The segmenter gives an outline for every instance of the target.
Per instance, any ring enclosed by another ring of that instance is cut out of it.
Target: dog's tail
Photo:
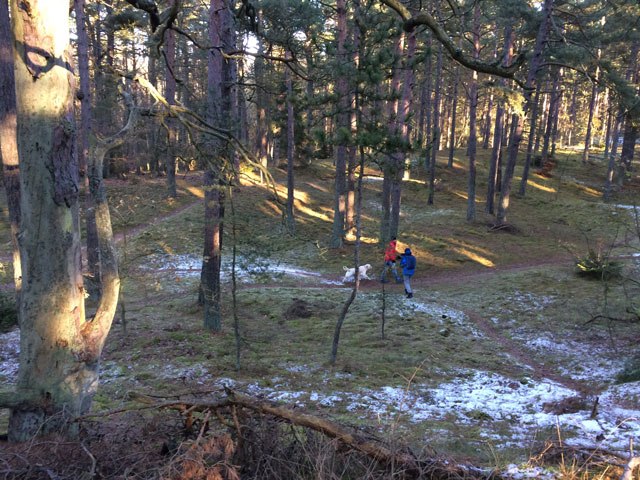
[[[344,266],[343,265],[343,270],[346,271],[350,270],[349,269],[348,267]]]

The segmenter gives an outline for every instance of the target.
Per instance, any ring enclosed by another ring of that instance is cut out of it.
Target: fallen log
[[[310,429],[319,432],[351,450],[361,453],[373,459],[385,468],[390,468],[404,473],[403,478],[419,478],[446,479],[503,480],[499,471],[489,471],[470,466],[454,465],[442,460],[427,458],[420,458],[410,451],[396,452],[384,445],[381,440],[365,438],[343,425],[312,415],[301,413],[230,390],[226,390],[226,395],[207,400],[193,399],[162,400],[136,392],[128,392],[128,399],[144,405],[120,408],[105,412],[85,415],[75,420],[81,420],[111,415],[122,412],[155,409],[173,409],[189,415],[194,412],[207,412],[207,421],[211,421],[209,414],[212,410],[220,422],[228,427],[234,426],[240,437],[240,430],[237,417],[235,414],[233,424],[222,420],[219,410],[225,408],[241,408],[289,422],[294,425]]]

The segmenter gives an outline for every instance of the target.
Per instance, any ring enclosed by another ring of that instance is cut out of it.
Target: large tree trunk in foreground
[[[21,270],[20,255],[17,237],[20,223],[20,203],[19,164],[17,140],[16,100],[15,89],[13,54],[11,47],[11,29],[9,18],[7,0],[0,0],[0,162],[2,162],[4,183],[7,197],[13,252],[13,261],[14,281],[18,305],[21,286],[22,275]]]
[[[224,174],[222,165],[231,165],[233,155],[230,148],[219,140],[214,140],[212,146],[213,153],[209,159],[211,163],[207,168],[204,181],[205,195],[205,224],[203,262],[201,274],[201,297],[204,315],[203,321],[205,328],[218,332],[221,328],[221,310],[220,306],[221,288],[220,276],[223,232],[224,204]],[[224,129],[232,129],[229,120],[232,114],[232,93],[233,67],[230,61],[225,60],[220,51],[213,49],[209,53],[208,74],[208,116],[212,124]],[[213,45],[221,45],[226,52],[236,48],[231,13],[225,0],[211,0],[210,5],[209,41]]]
[[[68,14],[68,0],[36,2],[11,0],[17,102],[18,148],[23,168],[21,176],[21,220],[20,251],[23,264],[23,287],[20,305],[21,330],[20,359],[16,396],[22,402],[13,405],[9,427],[10,441],[24,441],[35,435],[57,430],[71,430],[73,426],[68,419],[89,410],[98,382],[99,357],[113,317],[101,309],[90,321],[85,318],[78,211],[78,181],[75,154],[74,82],[69,45]]]

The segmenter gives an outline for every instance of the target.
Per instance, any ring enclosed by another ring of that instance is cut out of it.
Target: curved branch
[[[468,68],[475,71],[513,80],[523,89],[530,89],[522,81],[515,77],[515,73],[519,70],[526,58],[526,51],[521,52],[508,67],[500,66],[494,63],[488,63],[477,60],[469,56],[464,54],[462,50],[456,46],[444,29],[440,26],[434,17],[427,12],[423,11],[414,16],[412,16],[409,10],[401,3],[397,0],[381,0],[381,2],[388,6],[399,14],[404,23],[403,27],[408,33],[420,25],[424,25],[430,29],[436,38],[444,47],[455,61]]]

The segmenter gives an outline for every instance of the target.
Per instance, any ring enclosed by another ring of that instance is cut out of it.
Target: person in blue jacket
[[[408,298],[412,298],[413,294],[410,283],[411,279],[415,272],[416,266],[416,259],[409,248],[405,248],[405,252],[402,256],[401,264],[400,264],[403,268],[403,274],[405,289]]]

